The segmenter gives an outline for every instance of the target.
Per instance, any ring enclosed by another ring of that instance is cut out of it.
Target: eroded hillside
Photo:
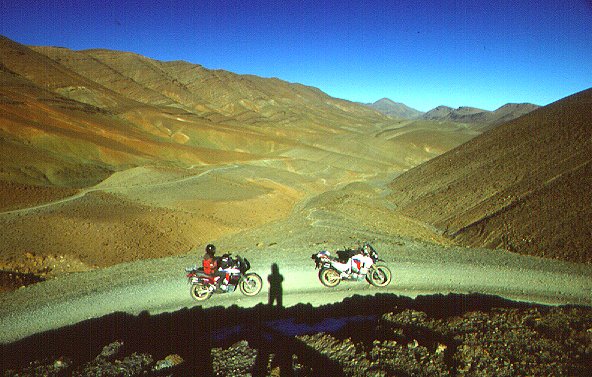
[[[549,105],[483,134],[467,143],[403,174],[392,182],[392,201],[397,207],[398,212],[433,225],[449,236],[468,245],[502,248],[516,252],[581,262],[592,262],[592,256],[590,223],[592,219],[592,195],[590,190],[592,179],[592,90],[586,90]]]
[[[161,62],[131,53],[96,49],[80,51],[54,47],[29,47],[0,37],[0,182],[0,225],[5,230],[0,241],[0,269],[46,276],[72,271],[80,271],[134,260],[180,254],[222,236],[254,228],[289,216],[297,205],[307,206],[306,201],[318,195],[345,187],[352,182],[373,180],[377,198],[383,184],[404,171],[473,138],[480,132],[465,124],[394,120],[366,106],[330,97],[318,89],[279,80],[209,69],[183,61]],[[367,217],[370,225],[382,212]],[[413,231],[391,229],[395,232],[417,234]]]

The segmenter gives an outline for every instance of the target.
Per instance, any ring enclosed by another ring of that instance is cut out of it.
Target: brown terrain
[[[0,37],[0,145],[0,224],[4,230],[0,240],[0,268],[5,271],[47,276],[114,265],[121,262],[186,253],[192,247],[287,216],[299,201],[348,183],[378,177],[392,177],[474,137],[478,132],[466,125],[394,120],[362,105],[332,98],[315,88],[278,80],[211,70],[184,62],[160,62],[130,53],[102,50],[75,51],[54,47],[28,47]],[[62,200],[52,206],[41,205]]]
[[[409,171],[394,180],[390,186],[393,191],[391,198],[399,213],[432,225],[446,235],[465,245],[499,248],[534,255],[586,263],[592,262],[592,231],[589,226],[592,219],[592,180],[592,90],[586,90],[537,110],[485,133],[465,144]]]
[[[501,125],[473,120],[482,116],[468,107],[464,119],[403,119],[387,116],[367,106],[333,98],[318,89],[273,78],[239,75],[184,62],[161,62],[132,53],[103,50],[74,51],[57,47],[31,47],[0,37],[0,281],[0,370],[7,376],[63,375],[322,376],[466,376],[588,376],[592,371],[591,251],[589,246],[591,213],[590,180],[592,89],[527,113],[511,104],[502,111],[509,121]],[[265,306],[267,285],[259,296],[219,295],[197,306],[188,295],[182,268],[195,262],[208,242],[249,257],[256,272],[278,262],[284,275],[284,308]],[[330,289],[320,286],[310,260],[310,252],[347,246],[363,240],[372,241],[395,274],[393,282],[380,293],[361,281]]]

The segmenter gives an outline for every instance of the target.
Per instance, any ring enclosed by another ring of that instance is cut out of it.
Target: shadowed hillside
[[[516,252],[581,262],[592,262],[591,238],[592,204],[592,90],[588,89],[549,105],[483,134],[463,145],[407,172],[393,181],[391,200],[398,206],[397,211],[433,225],[449,236],[467,245],[481,245],[492,248],[502,248]]]
[[[480,375],[585,376],[590,374],[589,351],[591,341],[585,330],[592,324],[592,309],[584,307],[552,307],[516,302],[488,295],[442,295],[420,296],[414,299],[385,294],[372,297],[353,296],[339,303],[317,307],[302,304],[286,309],[258,305],[252,308],[194,308],[156,315],[145,312],[135,315],[119,312],[39,334],[8,344],[1,344],[0,349],[6,357],[0,360],[6,376],[41,375],[110,376],[130,375],[163,376],[364,376],[372,375],[437,376]]]

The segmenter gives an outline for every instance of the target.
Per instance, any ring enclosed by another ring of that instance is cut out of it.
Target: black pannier
[[[350,258],[359,253],[359,251],[357,250],[350,249],[347,249],[343,250],[337,250],[338,260],[343,263],[348,261]]]

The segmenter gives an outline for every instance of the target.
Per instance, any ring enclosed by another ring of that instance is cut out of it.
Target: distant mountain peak
[[[394,101],[390,99],[385,97],[371,104],[366,105],[382,113],[392,117],[398,118],[413,119],[421,117],[424,113],[402,103]]]
[[[397,104],[397,105],[402,103],[400,103],[396,102],[388,98],[384,97],[373,103],[374,105],[379,104]]]

